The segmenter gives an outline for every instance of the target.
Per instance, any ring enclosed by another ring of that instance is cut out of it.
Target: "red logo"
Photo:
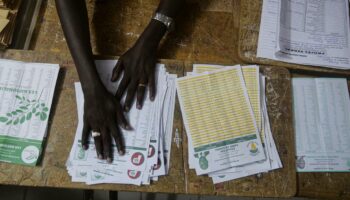
[[[144,162],[144,155],[139,152],[137,152],[133,154],[131,158],[132,165],[133,164],[137,166],[142,165]]]
[[[140,171],[130,170],[129,169],[127,173],[129,177],[129,178],[134,179],[136,179],[140,177],[141,173]]]

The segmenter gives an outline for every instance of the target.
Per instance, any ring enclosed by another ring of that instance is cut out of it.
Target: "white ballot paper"
[[[286,1],[276,0],[264,0],[263,4],[258,44],[257,56],[259,57],[293,63],[329,67],[343,69],[350,69],[350,35],[349,12],[349,4],[348,0],[325,0],[321,1],[305,0],[290,0]]]
[[[241,69],[238,65],[237,67],[229,67],[212,72],[189,76],[177,79],[177,88],[181,109],[188,138],[191,150],[189,157],[195,157],[194,167],[198,175],[205,174],[258,161],[265,160],[265,156],[257,126],[244,82]]]
[[[350,105],[349,94],[347,84],[347,80],[342,78],[292,78],[293,93],[294,115],[296,142],[297,166],[297,171],[302,172],[350,172]]]
[[[8,60],[0,60],[0,161],[35,166],[42,151],[42,144],[46,134],[49,115],[59,70],[59,66],[56,64],[30,63]]]
[[[67,164],[67,168],[73,182],[83,182],[90,184],[112,183],[141,185],[150,183],[151,177],[166,175],[170,159],[171,140],[175,102],[175,81],[176,75],[172,75],[167,73],[164,66],[159,64],[156,71],[157,79],[157,94],[154,103],[150,101],[146,90],[146,96],[142,110],[137,110],[134,104],[128,113],[129,122],[133,129],[130,131],[122,130],[126,148],[126,152],[124,156],[114,153],[113,163],[109,164],[104,160],[99,160],[96,154],[95,147],[92,137],[90,140],[89,149],[85,151],[81,148],[81,140],[83,121],[82,122],[84,98],[80,83],[75,83],[76,94],[78,109],[79,122],[74,142]],[[103,83],[106,87],[108,91],[114,94],[117,89],[118,83],[114,83],[110,82],[113,68],[117,61],[115,60],[100,60],[96,61],[97,69]],[[113,146],[114,152],[118,151],[113,140]],[[153,174],[161,169],[162,173]],[[167,160],[166,165],[163,160]]]

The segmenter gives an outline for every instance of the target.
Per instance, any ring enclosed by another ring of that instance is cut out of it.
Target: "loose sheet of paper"
[[[292,78],[293,92],[294,115],[296,139],[297,161],[297,171],[302,172],[322,172],[327,171],[331,172],[344,171],[350,171],[350,148],[348,144],[350,143],[350,103],[347,83],[346,79],[336,78]]]

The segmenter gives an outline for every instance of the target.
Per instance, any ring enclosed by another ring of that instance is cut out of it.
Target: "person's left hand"
[[[137,97],[137,103],[136,107],[140,109],[142,108],[146,87],[149,86],[150,98],[153,102],[156,92],[155,76],[156,58],[156,52],[157,48],[150,44],[152,41],[146,41],[141,37],[136,44],[123,55],[119,58],[118,62],[113,70],[112,81],[114,82],[118,80],[122,72],[124,72],[123,77],[119,85],[118,89],[115,96],[119,99],[122,97],[125,91],[127,92],[126,97],[124,104],[124,110],[129,111],[132,105],[135,94]]]
[[[149,86],[149,96],[151,101],[155,100],[156,90],[156,80],[155,74],[157,49],[161,39],[164,35],[166,31],[166,27],[160,22],[152,20],[135,44],[135,45],[119,58],[118,62],[113,70],[111,81],[115,82],[118,80],[122,72],[124,72],[123,77],[119,85],[115,96],[120,99],[126,91],[126,98],[124,104],[124,111],[130,111],[135,95],[137,96],[137,102],[136,106],[138,109],[142,109],[146,87]]]

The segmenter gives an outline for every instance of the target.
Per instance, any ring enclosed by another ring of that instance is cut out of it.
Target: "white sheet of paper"
[[[47,125],[59,70],[59,66],[55,64],[33,63],[27,63],[9,60],[0,60],[0,159],[1,161],[32,166],[36,164],[42,149],[42,143],[47,131]]]
[[[350,43],[349,4],[347,0],[302,1],[298,0],[283,1],[273,0],[264,0],[263,5],[260,29],[257,56],[286,62],[346,69],[350,69]]]
[[[338,78],[292,78],[293,92],[295,130],[296,136],[297,172],[322,172],[327,171],[331,172],[344,171],[350,171],[350,149],[349,145],[350,139],[350,103],[347,83],[346,79]]]

